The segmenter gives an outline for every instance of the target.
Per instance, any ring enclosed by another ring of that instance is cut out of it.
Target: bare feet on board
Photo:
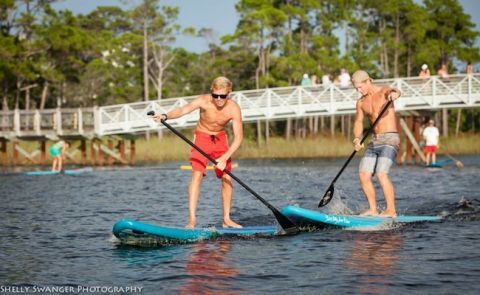
[[[377,210],[373,209],[369,209],[359,214],[359,216],[377,216],[379,215]]]
[[[236,223],[230,219],[223,221],[223,225],[221,225],[225,228],[242,228],[242,226]]]
[[[384,217],[389,217],[393,218],[397,217],[397,215],[396,211],[386,210],[382,212],[379,215],[379,216]]]
[[[185,228],[190,229],[191,229],[195,228],[196,224],[196,220],[194,220],[190,219],[189,222],[185,227]]]

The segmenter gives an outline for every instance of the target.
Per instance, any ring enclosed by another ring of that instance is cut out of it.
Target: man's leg
[[[391,217],[395,217],[397,216],[396,212],[395,201],[395,193],[393,185],[390,180],[387,173],[382,172],[378,172],[380,173],[377,173],[377,179],[378,179],[383,191],[386,202],[386,209],[379,215],[384,216]]]
[[[232,200],[233,192],[232,180],[230,176],[225,173],[222,178],[222,189],[223,213],[223,227],[226,227],[241,228],[242,226],[236,223],[230,219],[230,212]]]
[[[376,215],[378,215],[376,200],[376,196],[375,189],[372,182],[372,172],[360,171],[359,174],[361,185],[367,199],[369,205],[369,209],[359,215],[365,216]]]
[[[197,171],[192,171],[192,175],[190,183],[188,188],[189,200],[189,221],[187,225],[184,227],[189,228],[194,228],[196,224],[196,212],[201,185],[203,178],[203,172]]]
[[[432,163],[436,163],[436,151],[435,151],[433,152],[432,153]]]
[[[429,152],[427,152],[426,155],[426,165],[429,165],[430,163],[430,157],[431,153]]]

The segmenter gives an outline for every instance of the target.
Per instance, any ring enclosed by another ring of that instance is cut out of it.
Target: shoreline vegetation
[[[256,140],[246,138],[233,157],[234,161],[238,160],[261,159],[286,159],[329,158],[347,158],[353,151],[351,143],[342,135],[332,137],[327,134],[303,138],[292,138],[288,140],[280,136],[270,137],[267,144],[264,138],[259,146]],[[152,132],[149,142],[143,137],[136,140],[136,158],[135,165],[153,165],[173,161],[181,161],[188,163],[189,154],[191,147],[181,139],[171,134],[166,134],[160,139]],[[440,137],[440,147],[437,155],[441,157],[446,154],[455,155],[480,154],[480,134],[465,133],[458,136]],[[32,150],[37,145],[32,142],[27,142],[21,146],[27,151]],[[23,159],[16,166],[40,166]],[[50,142],[47,145],[47,157],[45,165],[51,165],[52,159],[48,152],[48,148],[54,143]],[[87,151],[87,166],[91,165],[90,158],[90,151]],[[9,149],[8,156],[9,166],[12,161],[12,153]],[[185,132],[186,138],[193,138],[190,131]],[[80,163],[80,153],[76,152],[75,159]],[[72,161],[66,159],[66,165],[72,165]],[[403,143],[402,154],[405,150],[405,143]],[[127,142],[126,150],[130,149]],[[74,141],[73,146],[78,145]],[[127,162],[130,155],[127,154]],[[358,153],[363,154],[363,150]]]
[[[257,159],[280,159],[303,158],[325,158],[348,157],[353,151],[351,143],[345,138],[341,136],[334,137],[326,136],[318,136],[298,139],[294,138],[287,140],[282,137],[271,137],[266,144],[265,139],[259,146],[255,140],[245,139],[241,146],[233,156],[234,160]],[[169,135],[163,137],[161,141],[156,137],[152,137],[149,142],[143,139],[137,141],[137,163],[142,164],[172,161],[183,161],[188,162],[189,152],[191,147],[180,139]],[[462,134],[457,137],[451,136],[447,138],[440,137],[440,146],[438,155],[441,156],[447,153],[452,155],[475,154],[480,154],[480,134]],[[402,152],[405,151],[405,146],[402,146]],[[362,154],[362,150],[358,153]]]

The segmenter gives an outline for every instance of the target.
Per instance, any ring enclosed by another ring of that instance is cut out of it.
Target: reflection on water
[[[118,258],[117,263],[127,264],[128,267],[143,267],[149,265],[157,265],[171,261],[177,258],[178,255],[184,253],[184,249],[180,247],[168,246],[154,248],[150,248],[146,247],[145,248],[127,245],[123,245],[119,244],[114,250],[114,255]]]
[[[347,268],[358,272],[358,279],[357,292],[363,294],[388,294],[387,286],[396,272],[395,264],[399,258],[398,254],[401,249],[403,243],[403,239],[401,235],[398,231],[394,230],[389,232],[384,231],[376,232],[358,232],[352,234],[352,238],[353,246],[346,259],[345,264]]]
[[[238,275],[238,270],[226,261],[225,256],[231,251],[231,241],[223,240],[212,242],[205,242],[192,245],[192,250],[185,267],[189,277],[184,284],[177,289],[182,294],[211,294],[212,292],[224,294],[236,294],[230,281]]]

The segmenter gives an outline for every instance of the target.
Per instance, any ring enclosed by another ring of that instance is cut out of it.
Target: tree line
[[[163,6],[160,0],[144,0],[129,8],[112,6],[100,7],[85,15],[75,14],[69,10],[56,10],[51,7],[58,0],[0,0],[0,78],[3,110],[14,109],[39,109],[59,107],[85,107],[191,95],[207,92],[211,81],[215,76],[223,75],[232,79],[236,90],[297,85],[305,72],[321,77],[324,73],[334,75],[344,68],[353,71],[360,68],[367,70],[375,78],[416,76],[422,64],[427,63],[432,70],[442,63],[447,63],[451,72],[464,70],[455,68],[455,64],[480,61],[480,49],[475,45],[479,34],[469,16],[457,0],[266,0],[239,0],[235,7],[240,19],[233,34],[220,36],[220,42],[215,41],[215,28],[185,28],[178,23],[179,7]],[[208,44],[208,50],[198,53],[171,46],[180,34],[203,38]],[[475,110],[469,110],[472,114],[478,116]],[[341,46],[340,35],[344,41]]]

